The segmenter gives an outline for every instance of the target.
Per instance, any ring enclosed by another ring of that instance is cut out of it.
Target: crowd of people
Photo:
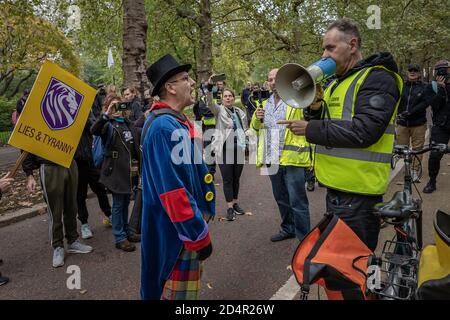
[[[35,189],[34,170],[40,168],[40,179],[50,218],[51,242],[54,250],[53,267],[64,265],[64,236],[68,244],[68,253],[90,253],[93,248],[79,241],[76,218],[80,219],[82,239],[92,238],[86,205],[87,185],[96,193],[106,226],[111,224],[117,248],[128,252],[135,250],[134,242],[141,242],[141,298],[146,299],[196,299],[199,292],[202,264],[213,252],[208,223],[216,213],[215,192],[216,166],[220,170],[226,204],[225,220],[231,221],[246,213],[239,202],[240,180],[249,149],[256,149],[256,166],[269,175],[274,199],[278,206],[281,222],[279,231],[269,238],[273,242],[294,238],[302,240],[311,229],[307,190],[314,191],[315,178],[326,190],[326,211],[341,218],[371,251],[376,249],[381,225],[379,219],[372,213],[374,205],[380,202],[388,186],[393,144],[411,145],[414,150],[423,148],[427,126],[427,107],[432,109],[431,142],[448,144],[450,137],[450,62],[442,59],[435,64],[436,80],[431,83],[422,82],[420,65],[410,64],[404,81],[391,54],[383,51],[363,59],[361,51],[361,38],[357,27],[351,20],[343,19],[329,25],[323,40],[323,58],[332,58],[336,63],[336,75],[322,86],[318,85],[313,103],[305,109],[297,109],[285,103],[276,88],[277,67],[269,70],[263,87],[248,81],[240,97],[242,108],[236,107],[236,93],[222,80],[214,81],[214,75],[197,86],[189,74],[192,65],[181,65],[170,55],[165,55],[148,68],[147,75],[154,88],[140,101],[135,88],[125,88],[120,97],[113,87],[100,87],[71,167],[67,169],[31,154],[22,165],[27,177],[27,188],[32,193]],[[434,192],[442,153],[432,152],[428,164],[429,180],[423,192]],[[99,136],[106,150],[101,166],[95,167],[92,155],[93,138]],[[140,201],[134,225],[129,225],[129,204],[132,196]],[[183,110],[194,104],[195,119],[201,122],[202,136]],[[181,144],[188,147],[181,150],[183,162],[174,161],[172,151]],[[11,180],[0,179],[0,190],[5,191]],[[415,164],[413,178],[416,182],[420,178],[419,165]],[[128,104],[123,110],[116,107],[123,102]],[[112,194],[112,207],[107,196],[108,192]],[[256,140],[248,139],[255,134]]]

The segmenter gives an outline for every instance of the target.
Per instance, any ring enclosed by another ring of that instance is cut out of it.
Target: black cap
[[[411,63],[413,64],[409,64],[408,67],[408,71],[413,71],[411,70],[420,71],[420,66],[417,64]]]
[[[184,71],[188,72],[192,66],[189,64],[181,65],[176,61],[174,57],[168,54],[159,59],[148,68],[146,72],[147,77],[154,87],[151,96],[158,95],[161,87],[165,84],[168,79],[177,74]]]

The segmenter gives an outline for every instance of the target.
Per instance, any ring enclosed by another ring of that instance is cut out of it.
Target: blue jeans
[[[111,219],[112,225],[112,230],[115,237],[115,243],[120,243],[127,239],[128,235],[128,209],[130,201],[130,194],[120,194],[112,193],[112,198],[113,198]]]
[[[295,234],[298,239],[302,240],[305,235],[310,231],[310,225],[309,204],[305,188],[305,170],[303,167],[287,166],[279,166],[279,169],[277,173],[269,176],[271,180],[273,194],[279,208],[282,221],[281,224],[281,233],[292,235]]]

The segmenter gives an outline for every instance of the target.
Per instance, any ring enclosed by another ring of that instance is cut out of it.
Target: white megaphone
[[[295,108],[305,108],[313,103],[316,95],[316,83],[326,79],[335,74],[336,70],[336,64],[334,60],[330,58],[323,58],[306,68],[298,64],[292,63],[286,64],[278,70],[275,80],[275,87],[281,99],[288,105]]]

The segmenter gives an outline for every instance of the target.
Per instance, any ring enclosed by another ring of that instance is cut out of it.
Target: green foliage
[[[322,36],[331,21],[341,17],[348,17],[358,22],[363,40],[363,55],[367,56],[377,51],[388,51],[392,52],[401,69],[411,62],[417,62],[429,70],[439,58],[450,57],[450,13],[447,0],[430,1],[426,0],[400,1],[342,0],[288,1],[278,0],[252,1],[238,0],[210,0],[212,29],[212,73],[226,73],[228,85],[239,92],[247,80],[263,83],[270,69],[292,62],[308,65],[322,56]],[[44,58],[54,59],[92,85],[114,83],[120,87],[123,81],[122,68],[123,11],[122,0],[63,0],[59,1],[29,0],[5,0],[0,2],[0,52],[0,95],[7,79],[6,73],[13,70],[15,75],[4,94],[10,96],[29,70],[37,71]],[[167,53],[171,53],[182,63],[193,64],[192,76],[197,80],[199,72],[200,40],[204,36],[192,15],[199,15],[202,1],[170,0],[146,0],[145,7],[148,23],[147,58],[150,63]],[[381,29],[370,30],[365,24],[370,14],[366,9],[374,3],[381,8]],[[74,4],[79,6],[81,15],[81,29],[72,30],[67,27],[68,7]],[[110,70],[107,66],[108,48],[112,48],[115,64]],[[19,92],[31,82],[31,78],[20,85]]]
[[[11,119],[11,115],[12,113],[15,109],[17,102],[20,98],[19,94],[18,96],[8,99],[5,97],[0,96],[0,132],[5,131],[10,131],[12,128]]]

